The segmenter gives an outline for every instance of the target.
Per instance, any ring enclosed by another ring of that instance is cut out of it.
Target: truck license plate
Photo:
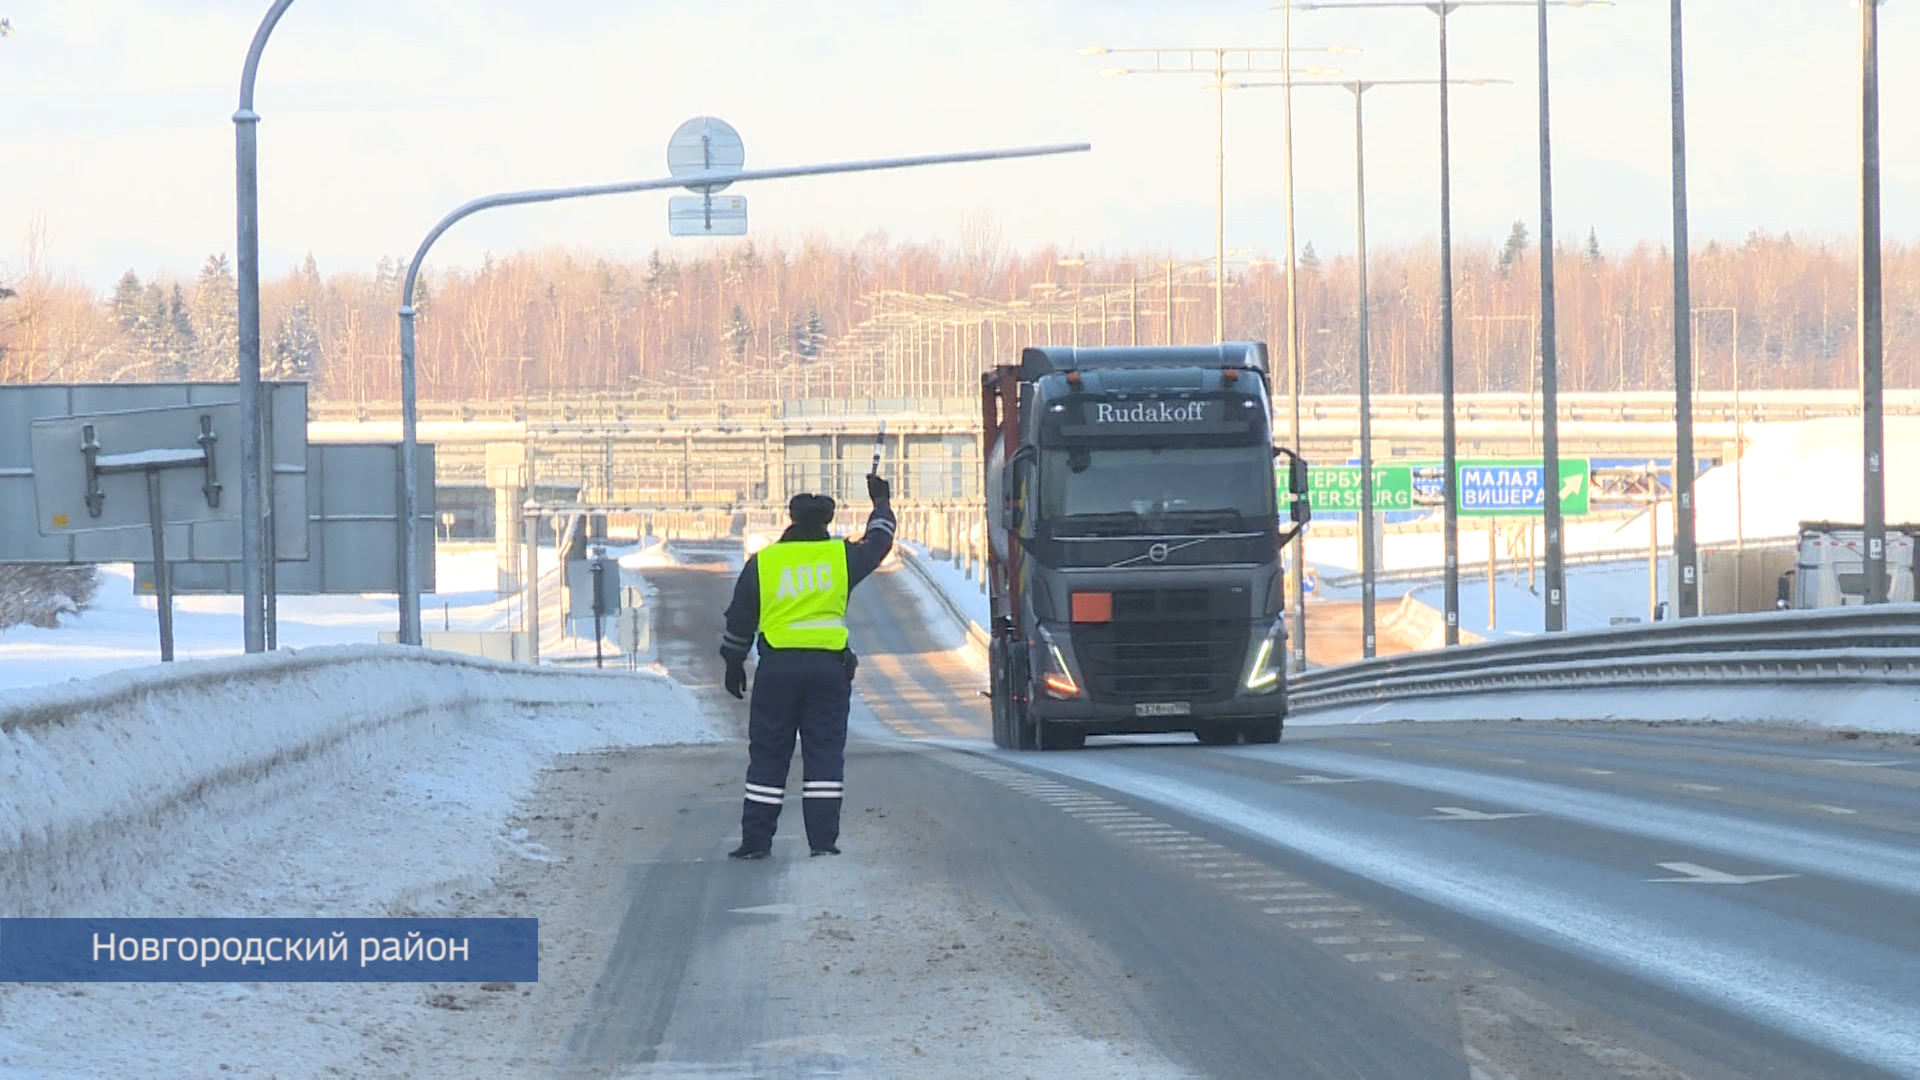
[[[1140,717],[1185,716],[1190,714],[1190,702],[1151,702],[1149,703],[1137,703],[1135,707],[1136,715]]]

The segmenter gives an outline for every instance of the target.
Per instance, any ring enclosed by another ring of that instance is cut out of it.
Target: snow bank
[[[1745,538],[1795,536],[1801,521],[1860,522],[1863,512],[1862,424],[1855,418],[1831,418],[1793,424],[1748,426],[1743,430],[1749,446],[1738,470],[1730,463],[1705,472],[1696,485],[1696,537],[1703,543],[1732,542],[1743,523]],[[1890,524],[1920,523],[1920,418],[1888,417],[1884,423],[1886,519]],[[1645,538],[1647,526],[1645,514],[1619,528],[1624,536]],[[1662,537],[1671,537],[1672,506],[1661,506],[1658,521]]]
[[[0,702],[9,690],[158,665],[158,618],[155,598],[134,593],[132,567],[127,564],[101,565],[98,591],[89,610],[64,619],[58,628],[14,627],[0,633]],[[519,609],[519,598],[497,596],[492,546],[442,545],[436,560],[437,593],[422,596],[423,621],[428,629],[495,630],[511,628]],[[292,648],[377,643],[381,632],[397,629],[397,604],[393,596],[361,595],[283,596],[278,601],[278,645]],[[242,597],[192,594],[175,599],[175,655],[182,660],[238,655],[242,652]]]
[[[351,645],[190,662],[11,694],[0,702],[0,913],[15,916],[307,917],[429,913],[446,895],[489,881],[500,857],[539,857],[499,831],[540,770],[555,754],[622,745],[717,739],[688,693],[659,673],[554,672],[418,650]]]

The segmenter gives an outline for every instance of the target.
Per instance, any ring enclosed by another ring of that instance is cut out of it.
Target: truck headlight
[[[1271,693],[1279,687],[1284,668],[1284,644],[1286,640],[1285,618],[1283,614],[1275,620],[1264,637],[1253,646],[1244,684],[1246,690],[1258,694]]]
[[[1040,685],[1052,697],[1062,699],[1075,698],[1081,696],[1081,690],[1066,657],[1048,630],[1042,625],[1035,628],[1042,645],[1043,658]]]

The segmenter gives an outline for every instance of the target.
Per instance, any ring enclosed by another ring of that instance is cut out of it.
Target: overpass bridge
[[[902,506],[978,499],[981,455],[977,402],[970,398],[662,401],[633,397],[585,396],[573,398],[421,403],[419,438],[437,445],[437,483],[452,496],[461,488],[496,487],[487,464],[522,467],[518,483],[571,492],[573,499],[692,509],[752,503],[781,504],[792,491],[824,491],[842,498],[857,496],[881,426],[885,425],[884,457]],[[1670,458],[1675,438],[1671,395],[1649,392],[1563,394],[1559,403],[1561,445],[1565,455],[1649,460]],[[1524,394],[1458,395],[1459,452],[1464,456],[1521,457],[1539,453],[1539,402]],[[1375,460],[1438,458],[1441,452],[1439,395],[1379,395],[1372,399]],[[1358,455],[1358,397],[1351,395],[1303,398],[1300,442],[1309,460],[1343,460]],[[1857,415],[1857,395],[1846,391],[1762,391],[1740,394],[1736,411],[1742,425]],[[395,441],[400,435],[398,403],[315,402],[308,407],[313,441]],[[1696,446],[1703,461],[1726,460],[1735,436],[1736,403],[1731,393],[1704,392],[1695,399]],[[1889,392],[1888,415],[1920,415],[1920,392]],[[1289,413],[1283,400],[1274,424],[1278,440],[1294,444]]]
[[[864,504],[864,477],[884,423],[883,460],[902,517],[966,547],[956,530],[978,512],[982,483],[980,419],[975,398],[804,398],[788,400],[663,400],[640,396],[586,395],[509,401],[423,402],[418,437],[435,445],[437,500],[443,537],[495,541],[502,589],[516,587],[530,494],[547,521],[581,512],[606,515],[615,532],[705,538],[776,527],[791,493],[823,491],[852,506]],[[1566,456],[1659,462],[1671,458],[1675,436],[1671,395],[1649,392],[1562,394],[1559,403],[1561,445]],[[1791,422],[1859,414],[1852,392],[1764,391],[1741,394],[1704,392],[1695,399],[1696,454],[1704,463],[1728,460],[1739,424]],[[1539,402],[1523,393],[1458,395],[1459,452],[1464,456],[1523,457],[1539,454]],[[1436,459],[1442,454],[1439,395],[1380,395],[1372,398],[1374,459]],[[1304,397],[1300,441],[1309,460],[1342,461],[1358,455],[1358,396]],[[399,441],[398,403],[317,402],[309,404],[309,439],[316,442]],[[1887,397],[1888,415],[1920,415],[1920,392],[1893,391]],[[1275,438],[1292,445],[1290,410],[1282,399]]]

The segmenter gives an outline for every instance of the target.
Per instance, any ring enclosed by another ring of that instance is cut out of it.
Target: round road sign
[[[713,117],[697,117],[682,124],[670,138],[667,157],[670,175],[677,177],[695,175],[711,171],[738,171],[744,168],[745,159],[743,142],[737,131],[724,121]],[[710,194],[721,191],[730,186],[730,181],[714,184],[688,184],[686,188],[697,193]]]

